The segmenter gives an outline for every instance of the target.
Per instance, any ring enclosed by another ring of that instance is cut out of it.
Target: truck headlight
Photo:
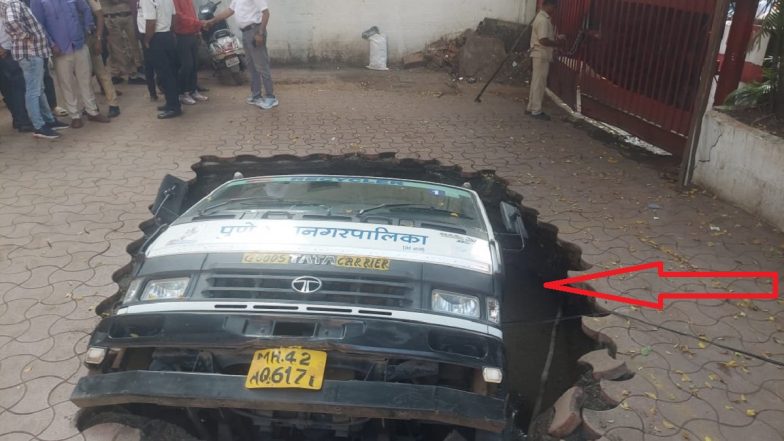
[[[432,310],[438,311],[475,318],[479,318],[480,314],[480,303],[478,297],[460,294],[439,290],[432,290]]]
[[[176,278],[152,280],[147,283],[139,300],[145,301],[154,300],[177,299],[184,297],[186,289],[190,280],[189,276],[181,278]]]
[[[500,303],[497,298],[491,297],[486,298],[487,308],[487,314],[488,320],[496,324],[500,323],[501,315]]]
[[[130,282],[122,301],[123,304],[128,303],[136,298],[139,290],[141,286],[142,279],[135,279]]]

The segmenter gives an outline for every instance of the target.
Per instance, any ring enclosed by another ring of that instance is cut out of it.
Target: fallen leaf
[[[646,346],[642,348],[641,347],[640,354],[644,356],[645,356],[649,355],[652,351],[652,349],[650,346]]]
[[[746,411],[746,415],[750,417],[755,417],[757,413],[756,412],[754,409],[747,409]]]
[[[654,400],[658,399],[657,398],[657,395],[655,393],[651,392],[645,392],[645,395]]]
[[[629,404],[625,401],[621,403],[620,406],[622,408],[625,410],[629,410],[630,408]]]
[[[671,429],[675,428],[675,425],[674,425],[668,421],[667,420],[663,420],[663,426],[667,429]]]
[[[698,343],[698,347],[701,349],[705,349],[706,348],[706,344],[702,341],[699,341]]]

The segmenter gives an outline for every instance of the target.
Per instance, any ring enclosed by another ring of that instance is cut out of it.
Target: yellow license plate
[[[320,390],[322,386],[327,356],[326,352],[296,348],[276,348],[274,349],[263,349],[255,352],[246,378],[245,387],[250,389],[261,388],[294,388]]]
[[[365,257],[339,256],[336,261],[336,265],[342,267],[357,268],[382,271],[388,271],[390,267],[390,259],[385,258]]]

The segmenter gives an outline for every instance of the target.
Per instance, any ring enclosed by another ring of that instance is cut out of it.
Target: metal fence
[[[549,87],[570,106],[585,115],[617,126],[676,155],[681,155],[685,147],[699,83],[701,67],[708,48],[711,24],[717,0],[561,0],[554,21],[559,33],[566,35],[572,49],[558,56],[552,67]]]

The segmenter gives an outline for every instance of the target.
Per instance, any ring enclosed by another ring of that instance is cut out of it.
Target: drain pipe
[[[530,421],[528,427],[528,432],[530,433],[536,418],[540,414],[545,388],[547,383],[554,354],[558,327],[562,318],[563,312],[563,297],[561,297],[551,331],[550,338],[549,347],[546,359],[540,378],[540,384],[538,394],[533,409]]]

